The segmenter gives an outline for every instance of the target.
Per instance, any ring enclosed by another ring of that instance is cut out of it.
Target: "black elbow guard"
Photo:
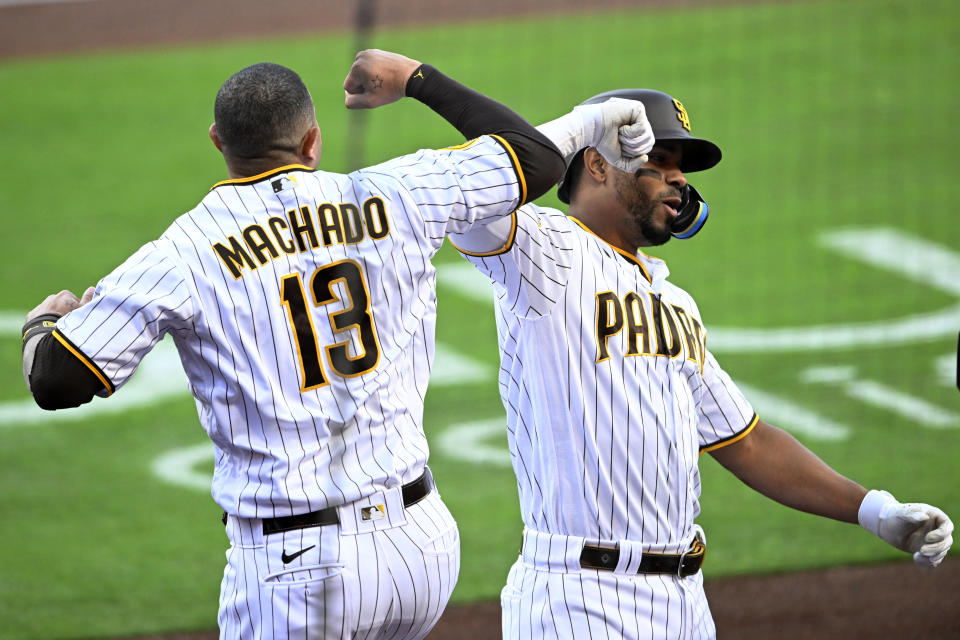
[[[510,144],[516,155],[527,186],[527,202],[532,201],[548,192],[555,185],[559,183],[565,173],[565,165],[563,157],[553,144],[534,128],[533,135],[529,135],[525,132],[511,131],[502,133],[502,137]]]
[[[104,388],[97,376],[53,337],[52,332],[40,338],[35,350],[31,369],[28,378],[30,390],[38,406],[46,410],[52,410],[77,407],[90,401],[96,393]]]
[[[30,389],[37,404],[43,410],[54,410],[77,407],[91,401],[96,392],[88,393],[69,381],[63,381],[57,380],[50,376],[37,376],[31,375],[30,382]]]
[[[468,140],[487,134],[499,135],[512,147],[527,187],[527,198],[521,205],[542,195],[561,180],[565,170],[564,158],[550,140],[518,114],[506,106],[446,76],[430,65],[423,64],[408,79],[405,90],[406,95],[421,101],[447,120]]]

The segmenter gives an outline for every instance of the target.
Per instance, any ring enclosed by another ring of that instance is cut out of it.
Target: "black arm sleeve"
[[[76,407],[91,401],[95,394],[105,387],[93,372],[79,359],[71,353],[53,336],[52,332],[48,332],[40,338],[35,351],[33,365],[29,375],[29,388],[37,404],[43,409],[51,410]]]
[[[535,199],[546,192],[562,178],[565,168],[563,157],[553,143],[519,115],[504,105],[446,76],[430,65],[424,64],[409,78],[406,87],[406,95],[422,102],[444,118],[469,140],[485,134],[497,134],[506,140],[514,150],[526,180],[529,200]]]

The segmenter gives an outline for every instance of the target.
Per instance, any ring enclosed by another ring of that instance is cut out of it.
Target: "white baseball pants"
[[[547,534],[526,529],[521,554],[511,569],[501,594],[503,639],[509,640],[561,639],[580,640],[585,638],[602,639],[648,640],[715,639],[716,633],[704,591],[701,572],[685,578],[663,574],[637,574],[635,568],[642,550],[636,542],[620,541],[620,561],[615,571],[581,569],[580,558],[585,538]],[[680,553],[687,545],[677,548],[646,549],[656,553]],[[592,544],[611,541],[588,541]]]
[[[458,577],[460,553],[458,531],[454,519],[435,490],[419,502],[404,509],[399,488],[338,509],[340,525],[319,526],[263,535],[262,520],[228,517],[227,533],[231,543],[221,588],[218,619],[221,640],[325,639],[423,639],[443,612]],[[370,519],[370,505],[384,505],[382,517]]]

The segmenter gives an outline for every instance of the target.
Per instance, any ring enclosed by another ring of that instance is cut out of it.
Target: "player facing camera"
[[[613,98],[640,101],[643,105],[657,145],[666,145],[679,153],[678,166],[681,172],[687,173],[709,169],[719,162],[722,154],[718,146],[709,141],[692,136],[689,114],[680,101],[663,92],[645,89],[621,89],[601,93],[582,102],[581,106],[599,104]],[[670,228],[670,236],[680,239],[690,239],[703,228],[709,214],[709,207],[698,191],[691,185],[686,183],[678,187],[681,200]],[[570,204],[571,188],[578,181],[583,169],[584,148],[567,157],[567,169],[558,189],[558,198],[566,204]],[[659,179],[664,175],[648,164],[636,170],[633,174],[638,178],[643,176]]]
[[[477,226],[456,237],[461,253],[493,283],[502,377],[500,386],[523,523],[521,550],[501,594],[503,638],[531,639],[594,636],[716,639],[717,635],[702,582],[707,535],[695,520],[701,511],[700,457],[705,453],[758,493],[789,507],[861,527],[910,555],[918,566],[936,568],[952,546],[953,521],[940,509],[924,503],[902,503],[885,491],[869,490],[831,468],[786,431],[764,421],[707,346],[707,324],[691,294],[670,281],[667,263],[643,250],[677,237],[690,237],[701,228],[708,210],[684,174],[713,167],[721,158],[716,144],[690,136],[690,117],[680,102],[656,90],[619,90],[597,96],[537,128],[554,143],[567,163],[558,196],[570,206],[564,211],[531,203],[517,209],[508,220]]]

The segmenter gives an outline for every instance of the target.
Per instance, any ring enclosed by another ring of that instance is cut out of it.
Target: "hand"
[[[596,105],[584,105],[576,107],[574,111],[581,111],[585,119],[592,118],[601,131],[595,134],[594,145],[607,162],[628,173],[633,173],[648,160],[648,154],[655,144],[655,139],[642,102],[618,98],[613,98]]]
[[[345,106],[349,109],[358,109],[375,108],[396,101],[404,96],[408,79],[421,66],[420,62],[395,53],[374,49],[359,51],[344,81],[345,97]]]
[[[38,316],[49,313],[57,314],[61,316],[65,315],[71,311],[84,305],[91,301],[95,291],[95,287],[88,287],[80,300],[70,290],[64,290],[56,294],[49,295],[43,302],[28,313],[24,321],[27,322]]]
[[[953,523],[943,511],[933,506],[917,503],[905,503],[892,508],[885,514],[881,514],[879,530],[882,538],[890,542],[888,537],[901,540],[901,544],[890,543],[903,550],[912,553],[915,563],[926,568],[937,567],[945,557],[952,544]]]
[[[938,566],[945,557],[952,544],[953,523],[943,511],[930,505],[919,503],[900,503],[887,492],[870,491],[860,508],[859,518],[862,526],[893,546],[912,554],[915,563],[920,566],[931,568]]]

